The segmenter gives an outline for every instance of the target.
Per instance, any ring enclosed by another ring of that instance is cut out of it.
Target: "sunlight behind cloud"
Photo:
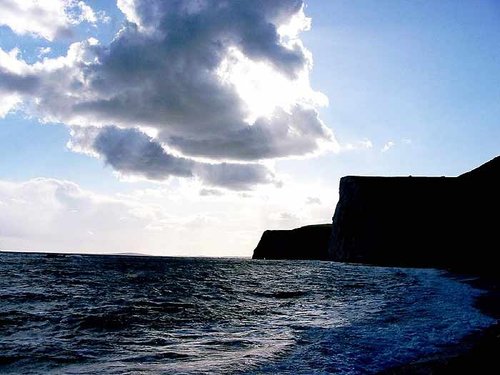
[[[233,86],[239,96],[247,108],[247,116],[245,120],[248,124],[252,124],[260,117],[270,118],[277,107],[289,112],[291,107],[299,103],[309,107],[328,106],[328,98],[323,94],[312,89],[310,85],[308,67],[298,73],[296,79],[290,79],[266,62],[254,61],[246,57],[241,51],[234,47],[229,49],[227,56],[221,63],[216,73],[225,84]]]
[[[310,28],[310,20],[305,16],[302,1],[264,2],[256,8],[252,2],[217,2],[169,2],[146,0],[120,0],[118,5],[129,21],[124,24],[111,43],[102,43],[90,35],[49,56],[41,56],[34,62],[15,48],[6,50],[0,45],[0,89],[1,117],[14,108],[44,123],[62,123],[71,128],[70,150],[99,158],[126,178],[144,178],[154,181],[165,181],[171,177],[202,179],[209,187],[239,190],[249,190],[260,184],[279,184],[273,171],[261,164],[265,160],[311,157],[327,151],[335,151],[339,148],[333,133],[321,119],[318,108],[328,104],[328,97],[310,87],[309,77],[312,67],[312,56],[299,39],[300,33]],[[89,10],[81,4],[79,8],[90,19]],[[251,22],[247,22],[247,14],[253,14]],[[58,0],[74,4],[73,0]]]

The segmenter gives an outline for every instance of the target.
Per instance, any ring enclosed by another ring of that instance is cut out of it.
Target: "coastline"
[[[420,375],[441,374],[476,373],[482,369],[488,369],[488,373],[500,373],[500,362],[498,357],[500,352],[500,277],[455,274],[451,272],[448,276],[471,285],[486,292],[476,298],[475,305],[481,312],[497,320],[493,325],[483,330],[473,332],[464,337],[459,343],[451,345],[440,352],[433,355],[423,357],[406,364],[387,369],[378,373],[380,375],[396,375],[411,374]]]

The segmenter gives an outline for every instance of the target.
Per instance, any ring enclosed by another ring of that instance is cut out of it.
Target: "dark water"
[[[366,267],[314,261],[289,262],[255,261],[239,259],[205,259],[109,256],[72,256],[48,258],[40,254],[18,254],[0,253],[0,373],[100,374],[147,373],[329,373],[352,374],[374,372],[440,350],[443,346],[457,341],[471,331],[488,325],[492,322],[471,306],[477,292],[469,286],[447,278],[440,271]]]

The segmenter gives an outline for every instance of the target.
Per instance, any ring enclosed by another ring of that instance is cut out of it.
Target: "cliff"
[[[389,266],[436,267],[471,272],[496,272],[496,254],[500,253],[500,156],[475,169],[457,177],[377,177],[345,176],[340,181],[340,193],[332,224],[308,226],[292,230],[265,231],[253,255],[253,259],[315,259]]]
[[[458,177],[365,177],[349,176],[341,178],[339,200],[333,218],[332,235],[329,247],[329,259],[346,262],[357,262],[382,265],[409,266],[430,266],[472,271],[481,270],[492,270],[500,245],[499,219],[500,211],[500,156],[478,168]]]
[[[331,224],[322,224],[320,225],[312,225],[290,230],[266,230],[263,234],[253,254],[253,259],[305,259],[326,260],[328,257],[328,244],[331,232]]]

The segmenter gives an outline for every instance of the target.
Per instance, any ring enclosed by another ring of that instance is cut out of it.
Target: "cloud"
[[[194,173],[198,176],[205,182],[210,185],[224,187],[235,190],[248,190],[252,185],[268,183],[278,183],[275,179],[271,171],[264,166],[259,164],[235,164],[229,163],[211,164],[199,163],[194,165]]]
[[[287,229],[312,223],[330,222],[332,210],[335,206],[335,188],[326,190],[319,185],[295,185],[291,183],[278,190],[266,186],[253,193],[227,192],[213,199],[200,198],[200,183],[195,180],[184,180],[167,183],[152,188],[135,190],[112,195],[97,194],[72,182],[46,178],[38,178],[20,182],[0,181],[0,250],[54,251],[107,253],[114,252],[141,252],[158,255],[249,256],[257,243],[263,231],[267,229]],[[309,206],[304,204],[308,191],[316,191],[324,204]]]
[[[381,150],[382,153],[386,152],[390,149],[395,146],[395,143],[393,141],[389,141],[387,142],[386,143]]]
[[[346,151],[363,150],[372,149],[373,147],[373,143],[368,139],[364,139],[353,143],[347,143],[343,145],[342,144],[341,151]]]
[[[203,241],[207,236],[201,228],[193,228],[194,222],[202,222],[213,231],[216,224],[205,219],[205,214],[185,214],[180,216],[172,215],[159,208],[159,204],[145,204],[129,197],[116,197],[101,195],[83,189],[73,182],[42,178],[38,178],[18,183],[0,181],[0,249],[20,250],[88,252],[106,253],[113,252],[143,252],[161,254],[166,250],[171,254],[185,255],[200,247],[191,246]]]
[[[130,227],[127,222],[147,220],[147,216],[140,213],[137,206],[126,204],[117,200],[97,195],[83,190],[77,185],[72,182],[41,178],[37,178],[21,183],[16,183],[0,181],[0,201],[5,203],[1,206],[0,225],[0,237],[9,238],[24,238],[29,237],[33,240],[54,239],[64,237],[68,228],[72,228],[71,233],[75,242],[85,237],[88,231],[97,232],[104,232],[120,222],[125,232]],[[127,221],[119,219],[127,216]]]
[[[165,137],[168,144],[188,155],[199,156],[216,159],[221,157],[236,160],[248,161],[293,156],[307,155],[321,148],[321,143],[328,144],[330,132],[320,120],[316,111],[297,106],[289,113],[277,108],[272,118],[260,118],[251,126],[247,125],[221,134],[207,134],[202,137],[185,137],[179,136]]]
[[[199,191],[200,196],[222,196],[223,194],[223,192],[219,190],[215,189],[210,189],[204,188]]]
[[[103,157],[105,162],[110,165],[118,171],[126,173],[139,173],[150,179],[157,180],[161,180],[169,176],[191,177],[194,162],[190,160],[180,157],[176,157],[167,153],[157,142],[155,142],[145,134],[133,129],[121,129],[114,127],[106,127],[98,133],[92,144],[94,152]]]
[[[39,47],[38,49],[37,47],[38,57],[41,58],[46,55],[50,53],[52,49],[50,48],[52,47]]]
[[[8,95],[0,95],[0,118],[4,117],[5,116],[16,107],[16,105],[20,103],[21,99],[18,95],[14,94],[10,94]]]
[[[0,0],[0,24],[8,27],[14,32],[22,35],[29,34],[43,38],[51,41],[58,37],[71,35],[73,26],[83,22],[87,22],[95,24],[102,15],[102,13],[96,14],[91,7],[83,1],[71,0],[52,0],[48,1],[26,0]]]
[[[46,122],[58,122],[73,126],[96,128],[113,127],[108,131],[102,131],[98,142],[86,148],[88,153],[102,156],[107,163],[123,173],[133,173],[156,179],[168,176],[189,177],[194,175],[209,184],[240,189],[254,182],[270,182],[268,171],[257,162],[266,159],[297,157],[339,148],[332,131],[319,119],[317,108],[327,103],[326,97],[310,88],[309,75],[312,65],[312,57],[297,36],[311,24],[303,12],[303,4],[301,0],[249,1],[194,0],[190,1],[119,0],[117,4],[126,17],[126,22],[109,45],[102,45],[95,39],[73,43],[65,56],[45,59],[33,64],[27,64],[14,52],[0,51],[0,95],[16,95],[22,99],[24,110]],[[139,139],[139,131],[154,134],[154,140]],[[196,161],[201,158],[210,162],[202,164]],[[130,150],[120,145],[132,143]],[[119,129],[136,129],[125,133]]]
[[[246,190],[257,184],[269,183],[274,181],[274,176],[272,172],[261,164],[218,163],[214,164],[201,162],[172,154],[165,150],[162,145],[137,129],[120,129],[113,126],[101,128],[74,128],[72,132],[72,138],[68,147],[76,151],[95,155],[103,159],[105,163],[122,173],[145,177],[146,179],[161,181],[171,176],[184,177],[197,177],[208,185],[224,187],[235,190]]]
[[[319,198],[315,197],[307,197],[306,202],[307,205],[319,205],[321,204],[321,200]]]

